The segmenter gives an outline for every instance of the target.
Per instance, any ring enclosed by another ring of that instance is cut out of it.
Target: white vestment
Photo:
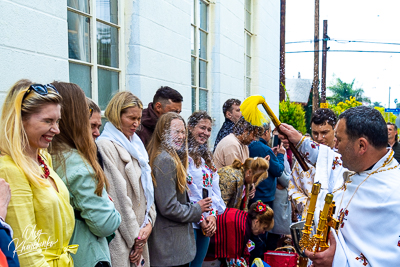
[[[333,156],[332,166],[336,166],[334,170],[339,169],[343,176],[345,184],[345,188],[341,195],[335,193],[335,198],[338,214],[342,214],[343,218],[342,222],[339,227],[338,235],[335,234],[337,244],[333,263],[332,267],[357,267],[370,266],[374,267],[385,266],[400,266],[400,173],[399,164],[393,157],[393,150],[389,148],[388,153],[375,164],[372,169],[358,173],[351,172],[335,161],[338,154],[331,150],[327,152]],[[317,159],[321,146],[316,149],[309,150],[310,142],[303,138],[298,146],[300,152],[311,162]],[[329,179],[335,180],[332,177],[336,172],[331,171]]]
[[[341,155],[335,152],[328,146],[317,144],[309,138],[304,137],[299,144],[299,151],[305,158],[310,170],[304,173],[297,161],[293,169],[290,187],[289,188],[289,194],[295,202],[300,212],[301,208],[300,205],[304,207],[302,214],[302,220],[306,217],[313,184],[317,182],[321,183],[321,190],[317,201],[314,219],[317,226],[318,223],[320,210],[322,210],[325,202],[325,197],[327,193],[333,193],[335,202],[341,195],[341,188],[343,184]]]

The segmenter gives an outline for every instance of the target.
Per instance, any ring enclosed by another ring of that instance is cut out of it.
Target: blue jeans
[[[203,235],[202,230],[200,229],[194,229],[194,233],[196,241],[196,255],[194,259],[190,264],[190,267],[201,267],[207,252],[210,240],[210,238]]]

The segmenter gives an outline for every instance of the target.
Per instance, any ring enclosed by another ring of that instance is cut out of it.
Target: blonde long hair
[[[236,159],[234,161],[231,166],[235,169],[238,169],[242,171],[243,177],[245,177],[245,173],[247,170],[251,170],[253,174],[252,180],[256,187],[262,181],[266,179],[268,176],[269,162],[263,158],[262,157],[258,157],[256,158],[247,158],[243,164],[242,164],[240,160]]]
[[[55,136],[51,144],[50,149],[51,154],[57,158],[64,170],[67,168],[64,163],[65,159],[63,152],[70,150],[72,148],[77,150],[79,154],[83,157],[85,161],[84,163],[89,165],[93,170],[95,175],[92,177],[97,183],[95,192],[98,196],[102,196],[103,188],[109,186],[108,182],[102,169],[97,160],[97,148],[93,139],[90,128],[89,115],[89,109],[85,95],[82,89],[77,85],[72,83],[58,82],[52,82],[63,98],[64,105],[61,111],[60,134]],[[71,168],[74,166],[67,166]]]
[[[177,188],[182,194],[187,188],[186,180],[188,165],[188,158],[187,141],[186,137],[185,139],[182,151],[184,152],[178,154],[175,150],[167,146],[166,142],[165,142],[171,125],[171,121],[175,119],[180,119],[184,123],[185,133],[187,138],[187,129],[184,119],[178,114],[173,112],[167,112],[160,117],[157,122],[154,132],[150,141],[147,147],[148,152],[150,161],[150,165],[153,170],[154,168],[154,161],[157,156],[164,150],[169,153],[173,160],[177,171]],[[153,171],[152,171],[153,185],[157,186]]]
[[[27,155],[26,150],[29,146],[29,140],[23,125],[23,121],[29,119],[32,114],[39,113],[44,105],[53,104],[61,105],[62,97],[52,89],[48,88],[48,95],[41,95],[35,92],[30,93],[23,99],[26,92],[33,83],[29,80],[23,79],[15,83],[8,92],[3,105],[0,123],[0,150],[2,154],[9,155],[17,166],[24,172],[28,180],[34,187],[49,186],[49,184],[46,180],[41,178],[43,172],[36,161]],[[39,149],[39,155],[43,150]]]

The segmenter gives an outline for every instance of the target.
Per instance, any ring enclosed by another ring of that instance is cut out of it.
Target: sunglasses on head
[[[48,94],[48,89],[50,88],[56,92],[58,95],[59,93],[53,85],[51,84],[41,85],[43,84],[32,84],[25,93],[23,97],[22,102],[24,101],[24,100],[29,94],[32,90],[39,94],[40,95],[44,96]]]

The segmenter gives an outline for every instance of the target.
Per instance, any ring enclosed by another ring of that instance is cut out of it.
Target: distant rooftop
[[[285,80],[286,84],[285,83],[286,90],[290,98],[290,101],[293,102],[305,104],[307,103],[309,99],[309,95],[312,88],[312,80],[310,79],[304,79],[298,78],[296,79],[287,79]]]

